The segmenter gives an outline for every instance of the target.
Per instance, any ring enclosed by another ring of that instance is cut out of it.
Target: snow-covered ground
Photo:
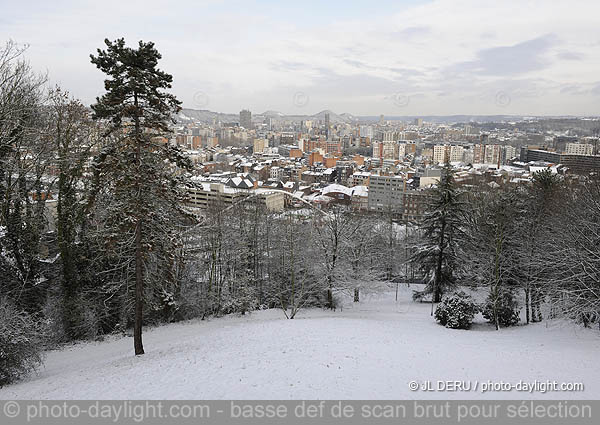
[[[27,381],[0,390],[0,399],[329,399],[421,399],[425,398],[500,399],[600,399],[600,368],[598,362],[600,339],[598,332],[557,321],[494,331],[480,316],[471,330],[451,330],[438,325],[429,314],[430,305],[411,302],[411,288],[402,287],[398,304],[393,293],[373,297],[356,305],[350,304],[334,312],[315,309],[302,311],[295,320],[286,320],[279,310],[261,311],[245,316],[233,316],[205,321],[192,321],[149,329],[144,334],[145,356],[133,357],[132,338],[112,338],[104,342],[80,344],[48,353],[44,367]],[[489,381],[511,383],[536,381],[584,382],[584,392],[480,392],[482,383]],[[426,392],[409,390],[409,381],[431,381],[434,387],[445,380],[479,381],[477,392]]]

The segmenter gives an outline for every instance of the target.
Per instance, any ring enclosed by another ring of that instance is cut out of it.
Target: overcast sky
[[[243,107],[258,113],[271,109],[291,114],[312,114],[324,109],[361,115],[531,114],[536,115],[600,115],[600,1],[577,1],[489,1],[475,0],[393,1],[241,1],[180,0],[176,2],[144,0],[68,0],[62,1],[0,0],[0,39],[30,44],[26,55],[32,66],[88,104],[103,90],[103,75],[89,62],[89,54],[103,46],[103,40],[124,37],[131,46],[139,40],[154,41],[163,58],[160,67],[174,76],[173,90],[186,107],[236,113]]]

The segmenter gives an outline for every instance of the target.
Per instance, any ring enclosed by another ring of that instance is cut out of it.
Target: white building
[[[403,160],[406,154],[406,143],[399,143],[398,146],[398,158],[399,160]]]
[[[504,147],[504,155],[505,161],[507,161],[513,158],[516,158],[517,156],[517,148],[513,146],[508,145]]]
[[[453,145],[450,149],[450,153],[449,160],[451,162],[463,162],[464,156],[464,151],[465,151],[464,147],[460,146]]]
[[[280,167],[276,166],[270,168],[270,178],[273,179],[278,180],[282,180],[284,175],[284,169]]]
[[[361,138],[362,137],[368,137],[372,139],[373,137],[373,129],[371,126],[361,125],[359,129]]]
[[[435,145],[433,148],[433,162],[436,164],[442,164],[446,162],[449,158],[450,146],[448,145]]]
[[[567,143],[566,146],[566,154],[579,155],[592,155],[593,151],[593,145],[589,144],[577,143]]]
[[[268,146],[268,142],[266,139],[262,138],[256,138],[258,139],[254,139],[253,146],[253,152],[256,153],[263,153]]]

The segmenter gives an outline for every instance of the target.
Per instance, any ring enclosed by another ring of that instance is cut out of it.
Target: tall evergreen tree
[[[180,242],[177,232],[178,218],[185,214],[181,204],[185,194],[182,169],[190,169],[191,163],[178,149],[167,142],[174,114],[180,109],[180,103],[174,96],[163,90],[171,88],[172,76],[156,68],[161,56],[152,42],[140,41],[137,49],[126,47],[122,38],[112,42],[105,39],[106,50],[98,49],[97,56],[91,55],[91,62],[109,77],[104,81],[106,92],[92,107],[95,119],[106,120],[109,124],[109,132],[114,136],[101,164],[112,182],[110,203],[107,207],[104,228],[107,250],[117,263],[113,270],[117,270],[126,289],[133,280],[135,289],[134,346],[136,356],[144,353],[142,341],[142,323],[144,303],[152,300],[151,295],[144,288],[150,286],[158,293],[165,293],[165,285],[176,285],[174,272],[176,249]]]
[[[458,268],[457,247],[457,242],[456,238],[460,230],[465,211],[465,205],[461,199],[461,194],[457,189],[453,176],[453,170],[448,162],[442,170],[440,181],[436,188],[432,191],[427,211],[420,225],[420,230],[422,234],[422,241],[411,261],[417,264],[425,276],[427,283],[424,293],[432,293],[432,303],[440,302],[444,292],[455,286],[455,272]]]

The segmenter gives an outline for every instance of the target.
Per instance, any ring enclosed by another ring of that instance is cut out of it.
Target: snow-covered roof
[[[348,196],[352,196],[353,191],[352,189],[342,185],[336,184],[331,184],[322,189],[321,193],[322,195],[326,195],[330,193],[342,193]]]
[[[367,197],[368,195],[368,187],[363,185],[359,185],[352,188],[352,196],[363,197]]]

